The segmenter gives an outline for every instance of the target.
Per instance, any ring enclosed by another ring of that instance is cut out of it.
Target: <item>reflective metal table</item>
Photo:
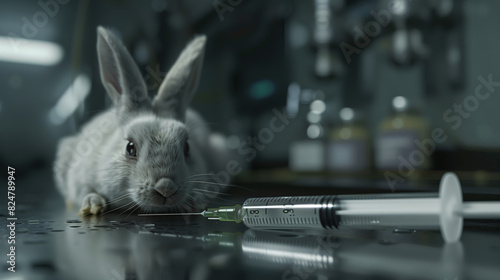
[[[500,220],[467,223],[460,243],[444,244],[439,232],[399,230],[391,231],[360,231],[338,232],[334,235],[306,234],[291,232],[263,232],[246,229],[243,225],[212,221],[199,217],[138,217],[134,214],[126,213],[109,214],[102,217],[81,218],[72,210],[65,209],[62,197],[54,190],[50,170],[39,170],[16,180],[15,272],[10,272],[8,260],[11,246],[7,242],[10,232],[9,227],[1,226],[0,250],[3,257],[0,279],[223,279],[438,279],[446,280],[465,279],[500,279]],[[0,210],[1,220],[7,221],[7,206]]]

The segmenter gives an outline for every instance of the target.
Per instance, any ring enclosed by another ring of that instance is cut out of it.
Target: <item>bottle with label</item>
[[[361,113],[350,108],[344,108],[340,110],[341,124],[330,131],[327,154],[327,166],[328,170],[336,172],[360,172],[369,170],[371,158],[370,139],[370,135],[368,130],[362,119]]]
[[[396,96],[392,102],[392,112],[391,116],[383,120],[378,127],[378,133],[375,143],[375,164],[378,170],[399,170],[402,176],[411,176],[415,170],[430,168],[430,153],[425,149],[421,149],[421,144],[423,139],[428,138],[429,132],[429,124],[416,108],[410,106],[407,99],[402,96]]]
[[[294,171],[317,172],[324,171],[325,167],[325,156],[324,133],[324,129],[322,124],[323,114],[325,112],[326,106],[324,101],[320,99],[317,99],[310,103],[309,110],[305,119],[302,134],[296,141],[291,144],[289,154],[289,168]]]

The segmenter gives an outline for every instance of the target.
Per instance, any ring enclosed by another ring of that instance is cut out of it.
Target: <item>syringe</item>
[[[209,208],[199,213],[138,214],[142,216],[165,215],[200,215],[212,220],[242,222],[248,227],[254,229],[293,229],[297,230],[312,229],[334,230],[339,229],[382,229],[386,228],[399,229],[440,229],[444,240],[448,242],[454,242],[459,240],[462,232],[463,218],[479,219],[484,218],[500,218],[500,202],[471,202],[463,203],[460,183],[458,177],[452,172],[444,174],[440,183],[439,194],[433,193],[354,195],[298,196],[251,198],[247,199],[243,205],[227,206],[215,208]]]

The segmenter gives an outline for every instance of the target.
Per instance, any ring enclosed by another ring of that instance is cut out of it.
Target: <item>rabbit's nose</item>
[[[172,195],[176,192],[176,188],[174,183],[171,179],[165,178],[161,178],[156,184],[154,188],[156,191],[164,197],[168,197]]]

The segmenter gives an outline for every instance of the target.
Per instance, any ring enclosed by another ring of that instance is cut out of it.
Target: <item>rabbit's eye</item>
[[[126,155],[129,157],[133,157],[134,159],[137,155],[136,152],[136,148],[134,143],[133,141],[129,141],[126,147]]]
[[[189,144],[186,139],[184,147],[184,155],[186,158],[189,156],[190,146],[189,148]]]

